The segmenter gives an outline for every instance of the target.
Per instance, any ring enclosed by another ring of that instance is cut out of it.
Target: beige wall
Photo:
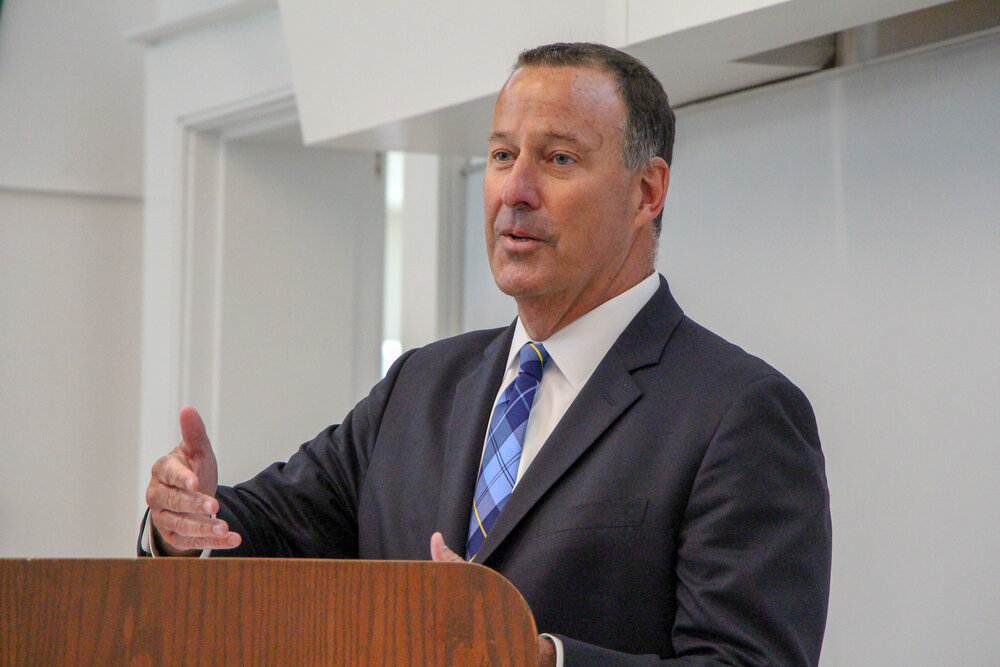
[[[124,40],[124,30],[149,19],[153,3],[99,0],[83,3],[5,1],[0,19],[0,461],[0,556],[121,556],[131,554],[135,527],[135,479],[137,471],[142,190],[142,52]]]
[[[0,191],[0,418],[0,556],[124,556],[131,553],[136,524],[133,497],[137,461],[139,352],[141,203],[128,199],[48,195]]]

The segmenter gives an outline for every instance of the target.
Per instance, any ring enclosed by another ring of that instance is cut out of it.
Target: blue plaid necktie
[[[467,542],[467,559],[472,562],[510,495],[516,479],[529,414],[537,388],[542,377],[543,368],[550,358],[542,344],[528,342],[520,349],[520,369],[516,377],[506,388],[495,406],[489,429],[486,445],[476,486]]]

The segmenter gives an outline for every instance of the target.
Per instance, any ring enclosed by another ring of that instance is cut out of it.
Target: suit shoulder
[[[655,405],[669,406],[669,410],[683,422],[688,432],[700,434],[699,441],[708,442],[727,416],[742,415],[751,420],[760,420],[765,415],[783,415],[809,442],[818,442],[815,414],[807,397],[794,383],[768,363],[685,317],[672,334],[653,373],[640,380],[647,398]]]
[[[780,372],[767,362],[725,339],[685,316],[674,332],[664,352],[662,368],[672,374],[679,375],[691,390],[715,394],[722,393],[741,393],[750,387],[764,385],[779,386],[784,385],[798,392],[797,387]]]

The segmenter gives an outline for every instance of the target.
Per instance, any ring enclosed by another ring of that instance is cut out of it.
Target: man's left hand
[[[430,544],[431,554],[433,562],[452,562],[463,563],[466,561],[447,546],[440,532],[435,532],[431,537]],[[538,667],[556,667],[556,654],[553,642],[546,637],[538,636]]]

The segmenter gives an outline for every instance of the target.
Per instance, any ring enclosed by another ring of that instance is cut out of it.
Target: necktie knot
[[[549,354],[542,344],[528,341],[530,342],[523,345],[519,353],[520,359],[520,371],[529,375],[537,381],[541,380],[543,371],[550,358]]]

